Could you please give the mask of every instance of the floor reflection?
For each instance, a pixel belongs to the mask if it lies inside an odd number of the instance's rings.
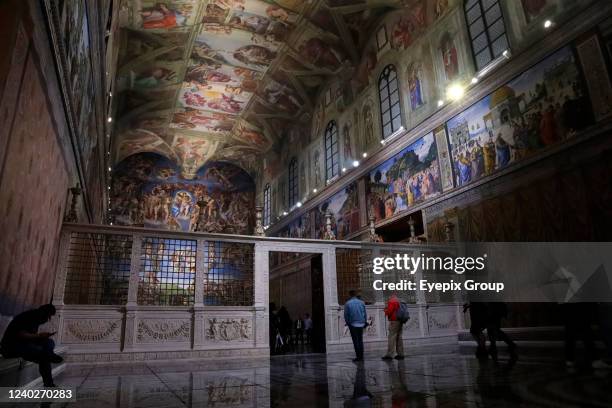
[[[413,350],[404,361],[383,361],[376,355],[360,364],[351,363],[349,355],[298,355],[273,357],[269,360],[239,360],[213,361],[191,360],[105,365],[71,365],[57,380],[58,384],[77,388],[77,403],[71,403],[70,407],[432,407],[612,407],[612,396],[609,392],[612,374],[609,370],[566,369],[556,351],[524,353],[516,364],[500,359],[499,363],[475,360],[470,350],[462,352],[456,347]]]

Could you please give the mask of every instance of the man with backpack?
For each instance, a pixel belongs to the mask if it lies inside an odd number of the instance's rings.
[[[404,360],[403,341],[402,337],[403,325],[409,320],[408,305],[404,302],[400,302],[396,295],[392,294],[388,301],[387,306],[384,311],[389,323],[388,344],[387,353],[381,358],[384,360],[390,360],[393,358],[400,360]]]

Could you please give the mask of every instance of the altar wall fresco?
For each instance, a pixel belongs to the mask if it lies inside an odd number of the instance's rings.
[[[127,158],[117,166],[113,172],[111,195],[111,209],[115,222],[120,225],[133,225],[182,231],[194,231],[199,222],[201,231],[222,233],[247,234],[252,232],[254,216],[254,184],[251,178],[245,171],[234,165],[223,162],[211,162],[198,169],[193,178],[184,178],[178,166],[168,158],[152,153],[140,153]],[[197,201],[204,201],[204,210],[200,212]]]

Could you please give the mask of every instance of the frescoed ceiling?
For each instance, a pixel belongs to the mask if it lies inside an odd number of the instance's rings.
[[[120,41],[115,89],[116,94],[115,163],[136,152],[148,151],[162,154],[178,163],[184,177],[191,178],[203,164],[211,160],[231,161],[252,172],[257,166],[258,158],[282,138],[284,124],[302,123],[309,128],[318,87],[331,75],[352,71],[359,62],[362,47],[367,39],[367,28],[385,12],[402,5],[400,0],[191,0],[156,1],[145,0],[123,0],[120,5]]]

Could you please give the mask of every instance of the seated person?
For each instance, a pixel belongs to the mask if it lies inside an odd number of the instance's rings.
[[[1,342],[0,343],[0,353],[6,358],[21,358],[38,364],[40,373],[45,387],[54,387],[51,368],[51,363],[61,363],[64,359],[53,352],[55,344],[50,338],[54,333],[42,332],[38,334],[38,327],[43,324],[49,321],[51,317],[55,315],[56,311],[55,307],[49,303],[36,309],[23,312],[14,317],[7,327]]]

